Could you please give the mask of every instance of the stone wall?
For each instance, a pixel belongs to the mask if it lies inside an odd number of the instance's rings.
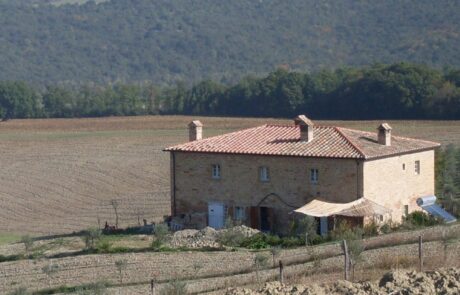
[[[399,222],[404,213],[404,205],[409,205],[409,212],[421,209],[416,204],[416,199],[423,196],[430,195],[434,195],[434,150],[422,152],[364,162],[363,167],[363,196],[393,210],[392,219],[397,222]],[[415,161],[420,161],[420,174],[415,174]],[[402,168],[405,164],[405,169]]]
[[[178,152],[176,156],[176,205],[178,214],[192,214],[201,213],[202,219],[198,221],[200,227],[205,225],[209,201],[223,202],[227,207],[241,206],[246,208],[258,205],[273,208],[278,208],[277,221],[286,225],[290,217],[289,212],[305,204],[315,198],[321,198],[335,202],[349,202],[357,199],[360,191],[358,178],[359,168],[357,161],[348,159],[306,158],[296,157],[278,157],[243,155],[184,153]],[[270,168],[270,181],[266,182],[259,181],[259,169],[262,165]],[[215,179],[211,178],[211,168],[213,164],[219,164],[221,168],[221,179]],[[317,184],[310,183],[310,172],[313,168],[319,170],[319,180]],[[275,193],[263,202],[264,197]]]

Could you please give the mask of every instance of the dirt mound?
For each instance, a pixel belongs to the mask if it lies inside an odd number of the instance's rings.
[[[218,241],[219,235],[224,233],[230,230],[234,232],[240,232],[244,237],[249,237],[260,232],[255,229],[250,228],[246,226],[242,225],[243,226],[236,226],[232,228],[228,229],[217,230],[213,229],[215,228],[207,227],[201,230],[187,229],[175,232],[172,237],[170,242],[170,246],[177,248],[181,247],[192,248],[221,248],[222,246]]]
[[[460,294],[460,269],[456,268],[419,273],[414,271],[396,271],[385,274],[379,282],[373,282],[353,283],[346,281],[339,281],[333,284],[327,285],[284,285],[278,282],[273,282],[267,283],[260,289],[256,291],[248,289],[236,288],[227,289],[226,295],[251,295],[262,294],[266,295],[271,294],[309,295],[344,294],[369,294],[373,295],[394,294]]]

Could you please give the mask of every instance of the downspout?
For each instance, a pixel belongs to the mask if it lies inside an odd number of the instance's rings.
[[[356,175],[357,182],[356,184],[357,186],[356,185],[357,192],[357,199],[360,199],[361,196],[360,191],[360,177],[359,168],[360,164],[359,160],[356,160],[356,165],[357,163],[356,167],[357,167],[356,173],[357,177]]]
[[[172,162],[172,212],[173,216],[176,216],[177,211],[176,208],[176,166],[176,162],[175,153],[173,152],[171,152]]]

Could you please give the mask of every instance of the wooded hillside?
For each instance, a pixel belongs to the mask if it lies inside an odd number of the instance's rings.
[[[460,1],[439,0],[385,1],[324,0],[260,1],[247,0],[225,1],[203,0],[192,1],[184,0],[114,0],[98,4],[91,1],[83,5],[46,5],[54,1],[16,0],[2,0],[0,4],[0,80],[23,80],[37,82],[63,81],[80,82],[85,81],[106,82],[152,81],[156,84],[180,81],[195,82],[205,79],[234,83],[247,74],[265,74],[281,66],[293,70],[309,71],[346,65],[367,65],[375,62],[390,63],[404,60],[438,67],[449,66],[460,67],[460,32]]]

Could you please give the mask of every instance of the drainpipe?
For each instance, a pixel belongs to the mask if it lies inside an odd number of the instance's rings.
[[[357,198],[358,200],[361,196],[360,191],[360,177],[359,168],[360,164],[359,160],[356,160],[356,165],[357,169],[356,171],[357,185],[356,183],[357,187],[356,187],[357,189]]]
[[[176,166],[176,162],[175,153],[173,152],[171,152],[172,162],[172,212],[173,216],[176,216],[177,211],[176,210]]]

